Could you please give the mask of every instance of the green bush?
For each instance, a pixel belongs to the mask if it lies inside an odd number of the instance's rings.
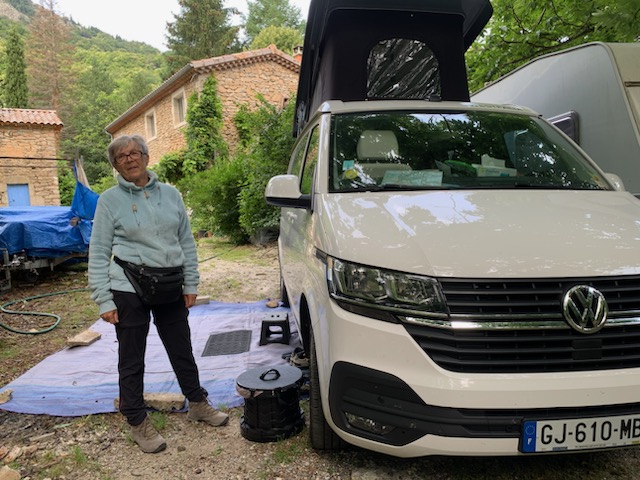
[[[101,177],[98,181],[91,185],[92,190],[97,193],[100,194],[107,190],[109,188],[117,184],[117,179],[112,175]]]
[[[264,198],[265,187],[272,176],[286,172],[290,154],[294,141],[292,129],[295,100],[290,101],[285,109],[280,111],[259,96],[260,107],[254,112],[245,107],[240,109],[234,120],[241,135],[241,155],[245,157],[244,164],[246,173],[244,183],[239,195],[239,225],[248,236],[253,236],[262,229],[278,229],[280,209],[267,204]]]
[[[60,205],[65,206],[70,206],[74,195],[76,180],[73,171],[65,161],[58,161],[57,164],[58,188],[60,197]]]
[[[184,151],[175,151],[164,155],[157,164],[156,164],[149,168],[156,173],[161,181],[176,185],[184,176],[183,169]]]
[[[248,234],[239,226],[238,197],[242,187],[245,174],[244,167],[241,159],[238,156],[235,160],[218,162],[208,170],[199,172],[188,178],[183,179],[179,185],[180,190],[184,192],[185,202],[192,212],[191,221],[193,230],[203,230],[227,237],[236,244],[242,244],[248,242]]]

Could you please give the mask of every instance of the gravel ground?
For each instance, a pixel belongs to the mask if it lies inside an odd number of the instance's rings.
[[[306,427],[300,434],[279,442],[260,443],[247,440],[241,434],[240,423],[243,407],[229,409],[230,421],[227,426],[216,428],[188,422],[184,413],[163,414],[153,420],[161,422],[161,430],[168,443],[167,450],[158,454],[144,454],[132,443],[122,417],[117,413],[74,418],[16,414],[0,410],[0,467],[11,468],[22,480],[71,479],[75,480],[180,479],[224,480],[235,479],[282,479],[419,480],[472,479],[503,480],[512,479],[573,480],[640,479],[640,451],[633,449],[599,453],[534,457],[500,458],[458,458],[432,457],[420,459],[398,459],[353,448],[343,452],[323,453],[310,449]],[[232,254],[211,258],[201,263],[201,294],[222,301],[257,301],[277,298],[279,281],[276,245],[265,247],[252,247],[248,257],[238,261],[228,259]],[[60,349],[68,331],[25,338],[0,329],[0,389],[46,356]],[[72,272],[55,276],[42,285],[21,288],[0,297],[2,304],[13,297],[22,298],[54,290],[80,288],[86,285],[86,272]],[[3,352],[18,348],[25,354],[8,362]],[[95,319],[84,325],[64,326],[73,329],[87,328]],[[301,408],[307,409],[307,400],[301,400]]]

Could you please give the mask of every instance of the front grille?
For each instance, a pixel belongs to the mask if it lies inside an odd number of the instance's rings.
[[[451,316],[451,321],[464,321],[467,328],[438,328],[416,324],[405,324],[405,328],[427,354],[441,367],[451,371],[475,373],[520,373],[586,371],[640,367],[640,276],[629,277],[582,279],[545,279],[505,281],[497,280],[441,280],[441,284]],[[562,299],[565,291],[578,284],[591,285],[605,295],[609,308],[610,324],[597,333],[590,335],[578,333],[563,322]]]
[[[575,285],[590,285],[602,292],[607,300],[611,317],[632,312],[640,313],[640,275],[631,277],[612,277],[589,279],[555,279],[513,280],[509,281],[497,280],[468,280],[446,279],[440,281],[452,316],[465,315],[493,316],[504,315],[528,315],[534,317],[544,315],[551,319],[562,319],[561,304],[563,294]]]

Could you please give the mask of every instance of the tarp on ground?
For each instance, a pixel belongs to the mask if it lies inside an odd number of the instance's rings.
[[[244,404],[244,398],[239,395],[236,389],[237,378],[246,371],[263,367],[268,369],[289,363],[287,358],[300,344],[294,321],[290,321],[291,337],[288,344],[274,342],[260,345],[263,320],[284,316],[290,319],[289,310],[283,307],[268,308],[265,302],[243,303],[229,303],[213,302],[192,307],[189,318],[194,354],[199,370],[201,383],[208,392],[210,401],[217,406],[235,407]],[[61,416],[81,416],[91,414],[115,412],[114,400],[118,397],[117,342],[114,326],[99,319],[91,328],[102,335],[100,339],[88,346],[69,348],[51,355],[17,379],[1,389],[13,389],[12,400],[0,405],[0,409],[19,413]],[[156,330],[153,325],[149,332],[146,356],[145,393],[180,393],[180,389]],[[250,339],[245,352],[203,356],[210,337],[224,333],[248,331]],[[283,338],[276,335],[269,338],[276,340]]]

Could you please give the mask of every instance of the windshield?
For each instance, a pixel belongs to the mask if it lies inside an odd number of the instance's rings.
[[[582,155],[554,128],[543,121],[529,116],[497,112],[448,112],[444,113],[404,112],[363,113],[337,115],[333,117],[330,173],[330,191],[337,192],[390,189],[522,188],[609,189],[609,185]]]

